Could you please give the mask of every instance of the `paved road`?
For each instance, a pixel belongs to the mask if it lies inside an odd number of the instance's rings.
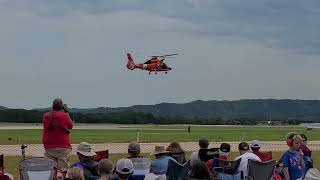
[[[97,144],[92,144],[95,151],[108,149],[110,153],[127,153],[128,143],[101,143]],[[260,149],[263,151],[283,151],[288,148],[284,141],[266,141],[261,144],[262,148]],[[21,155],[21,145],[0,145],[0,154],[4,154],[6,156],[14,156]],[[26,151],[26,155],[31,155],[31,156],[43,154],[44,150],[42,144],[31,144],[27,146]],[[169,143],[141,143],[141,153],[149,153],[153,151],[155,145],[161,145],[168,146]],[[179,144],[181,144],[182,148],[186,151],[194,151],[198,150],[198,142],[183,142]],[[307,143],[311,150],[315,151],[320,151],[320,141],[311,141]],[[236,152],[239,142],[227,142],[231,144],[231,151]],[[211,143],[209,147],[219,147],[221,143]],[[73,154],[76,154],[75,150],[78,144],[72,144],[73,150]]]

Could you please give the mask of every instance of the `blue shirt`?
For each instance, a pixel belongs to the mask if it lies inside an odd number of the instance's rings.
[[[174,160],[173,158],[165,154],[161,155],[158,159],[153,160],[151,164],[150,172],[155,174],[157,175],[161,175],[166,174],[168,166],[168,163],[169,159],[173,159]]]
[[[302,158],[299,153],[300,152],[294,151],[289,151],[289,150],[285,152],[283,156],[283,165],[284,167],[288,167],[289,174],[290,176],[290,180],[295,180],[303,177],[304,175],[304,170],[302,167],[301,162],[301,158]]]

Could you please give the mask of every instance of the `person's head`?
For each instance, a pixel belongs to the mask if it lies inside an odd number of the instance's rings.
[[[52,108],[53,110],[57,110],[58,111],[63,110],[63,103],[61,98],[57,98],[53,100]]]
[[[184,151],[178,142],[171,142],[167,148],[166,147],[166,151],[169,151],[171,153],[180,153],[184,152]]]
[[[302,139],[301,144],[306,145],[307,145],[307,136],[304,134],[300,134],[300,135]]]
[[[155,148],[154,152],[150,153],[153,155],[155,155],[156,158],[158,158],[163,155],[168,154],[168,151],[166,151],[164,146],[158,145],[156,145]]]
[[[286,142],[287,144],[290,148],[290,149],[294,150],[298,150],[300,147],[302,138],[301,137],[298,133],[294,132],[290,132],[290,134],[289,132],[286,138]]]
[[[121,159],[117,161],[116,168],[116,172],[120,180],[124,180],[132,174],[133,174],[133,164],[131,160],[129,159]]]
[[[226,143],[222,143],[220,146],[219,151],[219,155],[222,156],[229,156],[231,147],[230,144]]]
[[[240,143],[239,144],[238,149],[241,155],[249,151],[249,144],[246,142],[242,142]]]
[[[190,177],[192,178],[199,179],[207,179],[211,178],[211,174],[207,165],[203,161],[196,159],[198,160],[195,160],[193,167],[192,165],[191,173]]]
[[[90,157],[95,156],[96,154],[93,150],[90,144],[86,142],[82,142],[78,145],[77,150],[77,154],[80,161],[90,159]]]
[[[77,167],[70,167],[72,168],[68,169],[65,179],[76,180],[83,180],[85,179],[83,170],[81,168]]]
[[[251,145],[250,146],[252,151],[259,151],[259,150],[261,147],[260,142],[257,140],[253,140],[252,142],[251,140]]]
[[[113,167],[113,163],[108,159],[103,159],[99,161],[98,167],[98,171],[100,175],[105,174],[112,174]]]
[[[205,137],[203,137],[199,139],[199,147],[202,149],[207,149],[209,145],[209,142],[207,138]]]
[[[129,157],[136,157],[140,155],[140,146],[138,142],[134,141],[132,141],[128,146],[128,151]]]

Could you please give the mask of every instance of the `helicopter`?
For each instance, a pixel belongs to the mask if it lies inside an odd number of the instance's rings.
[[[155,72],[156,75],[158,71],[159,72],[163,71],[166,73],[171,70],[173,69],[170,67],[165,63],[164,62],[165,58],[170,58],[175,56],[179,54],[171,54],[156,56],[157,55],[150,56],[148,56],[152,58],[148,59],[145,63],[136,64],[133,59],[130,53],[127,53],[128,62],[127,63],[127,68],[130,70],[139,69],[149,71],[149,74],[151,74],[151,72]]]

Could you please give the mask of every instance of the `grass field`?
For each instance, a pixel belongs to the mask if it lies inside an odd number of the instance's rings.
[[[18,179],[19,175],[19,169],[18,171],[19,163],[22,159],[22,157],[20,156],[13,156],[11,157],[5,157],[5,164],[6,172],[7,172],[14,175],[15,179]],[[315,167],[319,169],[320,167],[320,151],[316,151],[315,153],[314,151],[312,157],[313,155],[314,163]],[[111,154],[109,157],[109,158],[114,164],[115,165],[118,159],[126,157],[126,154]],[[273,152],[273,158],[277,160],[278,160],[282,152]],[[233,159],[239,155],[238,153],[234,152],[230,154],[231,159]],[[76,156],[72,156],[70,161],[73,163],[77,161],[77,157]],[[186,153],[186,158],[188,159],[190,156],[191,151]],[[144,154],[144,156],[148,157],[151,155],[149,154]]]
[[[73,129],[71,132],[71,137],[72,143],[78,143],[84,141],[92,143],[99,142],[128,142],[136,139],[136,133],[138,128],[140,131],[140,142],[163,142],[176,141],[181,142],[194,141],[198,141],[199,137],[206,136],[209,140],[214,142],[231,141],[248,141],[253,139],[257,139],[265,141],[272,141],[270,140],[279,141],[284,140],[287,133],[293,131],[306,134],[309,140],[320,140],[320,129],[306,130],[305,128],[297,126],[191,126],[191,132],[189,135],[187,131],[187,126],[179,125],[158,125],[160,126],[140,125],[130,126],[126,125],[115,128],[113,127],[108,129],[107,125],[101,125],[101,128],[97,127],[99,129]],[[41,129],[0,129],[0,144],[16,144],[25,143],[30,144],[37,143],[41,143],[42,131]]]

